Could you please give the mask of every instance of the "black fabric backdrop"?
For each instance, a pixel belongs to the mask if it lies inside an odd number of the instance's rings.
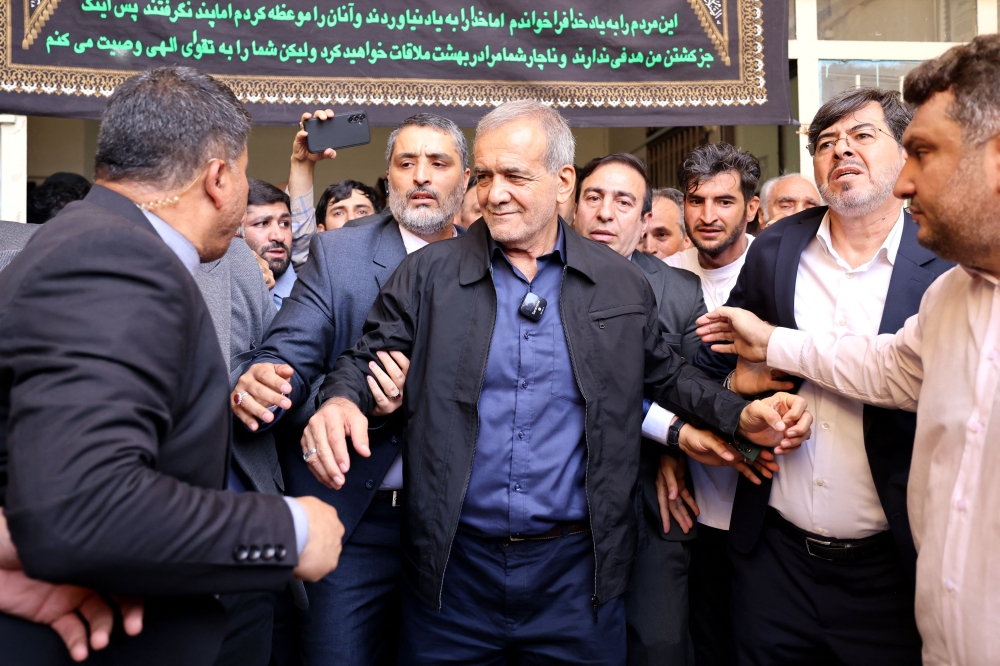
[[[784,124],[790,122],[787,53],[787,0],[658,0],[627,4],[593,0],[513,0],[463,3],[459,0],[358,0],[344,3],[319,0],[148,1],[88,0],[9,0],[0,2],[0,108],[1,112],[91,118],[99,117],[107,97],[129,73],[165,64],[184,64],[223,78],[249,107],[257,124],[293,124],[302,111],[318,108],[366,109],[374,125],[391,125],[420,110],[436,112],[468,127],[501,101],[530,97],[553,103],[576,126],[672,126],[718,124]]]

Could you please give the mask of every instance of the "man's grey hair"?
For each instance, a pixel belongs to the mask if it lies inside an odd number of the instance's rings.
[[[453,141],[454,146],[461,159],[461,167],[463,172],[467,169],[469,163],[467,142],[464,134],[457,124],[450,120],[438,115],[427,113],[420,113],[409,117],[396,127],[390,135],[387,143],[386,154],[386,164],[388,169],[390,165],[397,137],[400,131],[408,127],[430,127],[450,135]]]
[[[652,193],[654,206],[657,199],[666,199],[672,202],[677,208],[679,212],[678,223],[682,239],[687,237],[687,232],[685,223],[684,208],[683,204],[684,200],[684,196],[682,192],[674,188],[668,188],[654,189]]]
[[[784,180],[795,177],[802,177],[800,173],[789,173],[769,179],[762,185],[760,196],[761,204],[760,209],[763,220],[765,223],[770,221],[769,201],[771,193],[776,185]]]
[[[568,123],[557,111],[534,99],[507,101],[483,117],[479,122],[476,129],[477,138],[493,132],[512,122],[527,119],[537,120],[542,126],[546,136],[547,143],[544,158],[545,169],[553,175],[564,166],[573,166],[575,157],[575,139]]]
[[[229,87],[208,75],[189,67],[168,66],[153,69],[137,74],[119,85],[108,101],[99,131],[95,161],[95,174],[98,180],[148,183],[165,190],[183,187],[199,176],[209,159],[220,158],[233,165],[245,149],[251,128],[251,116]]]

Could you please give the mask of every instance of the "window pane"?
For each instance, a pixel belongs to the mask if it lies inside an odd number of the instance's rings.
[[[976,0],[817,0],[818,35],[820,39],[836,40],[887,41],[921,41],[925,42],[942,41],[969,41],[976,36]]]
[[[921,61],[860,61],[838,60],[820,60],[820,69],[821,103],[825,103],[837,94],[849,89],[864,86],[880,87],[885,89],[902,91],[902,79],[912,69],[918,65]]]
[[[788,0],[789,8],[789,29],[788,38],[791,40],[797,39],[796,24],[796,4],[795,0]]]

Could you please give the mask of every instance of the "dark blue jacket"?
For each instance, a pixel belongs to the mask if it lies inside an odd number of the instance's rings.
[[[800,256],[817,232],[827,208],[816,207],[779,221],[761,233],[750,247],[747,259],[726,305],[747,309],[762,319],[778,326],[795,329],[794,296]],[[915,576],[916,555],[906,510],[906,491],[917,415],[909,412],[879,408],[866,405],[863,414],[866,451],[877,493],[905,565]],[[909,317],[917,313],[924,292],[935,279],[954,266],[916,243],[917,226],[906,211],[903,231],[886,298],[879,333],[895,333]],[[737,489],[730,529],[730,544],[740,552],[749,553],[755,545],[762,527],[772,484],[767,479],[757,487],[741,476]],[[704,344],[696,356],[694,364],[721,380],[735,367],[735,356],[714,353]]]

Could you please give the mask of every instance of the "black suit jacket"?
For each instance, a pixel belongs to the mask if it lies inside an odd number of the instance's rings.
[[[12,536],[28,576],[54,582],[83,585],[109,594],[192,596],[192,605],[202,604],[193,595],[281,588],[288,582],[297,561],[293,520],[281,496],[223,491],[229,455],[230,416],[227,372],[207,307],[193,278],[132,202],[107,189],[95,185],[84,201],[72,203],[42,228],[0,276],[0,452],[6,453],[3,503]],[[238,558],[242,547],[283,546],[284,559]]]
[[[800,255],[818,231],[827,207],[816,207],[779,221],[761,233],[750,247],[745,264],[726,305],[748,309],[765,321],[787,328],[797,328],[794,316],[794,294]],[[892,533],[907,569],[915,576],[916,557],[906,509],[906,490],[916,422],[916,414],[896,410],[889,410],[866,405],[863,413],[866,451],[875,486]],[[905,211],[903,230],[878,333],[895,333],[909,317],[917,313],[923,293],[937,277],[954,266],[916,243],[917,226]],[[730,544],[740,552],[748,553],[753,549],[762,527],[772,484],[767,479],[758,487],[741,477],[738,483],[730,530]],[[722,379],[735,367],[735,356],[716,354],[705,344],[697,354],[695,364]]]
[[[690,360],[700,348],[700,339],[695,332],[697,327],[696,320],[706,312],[700,278],[690,271],[671,267],[655,256],[637,252],[632,255],[632,260],[645,275],[653,290],[658,310],[658,317],[662,332],[662,338],[677,352]],[[695,538],[696,528],[685,534],[671,515],[671,527],[668,533],[663,533],[655,484],[660,458],[664,451],[664,445],[644,439],[641,452],[640,469],[640,483],[646,520],[641,523],[648,536],[657,535],[662,539],[672,541],[685,541]]]

